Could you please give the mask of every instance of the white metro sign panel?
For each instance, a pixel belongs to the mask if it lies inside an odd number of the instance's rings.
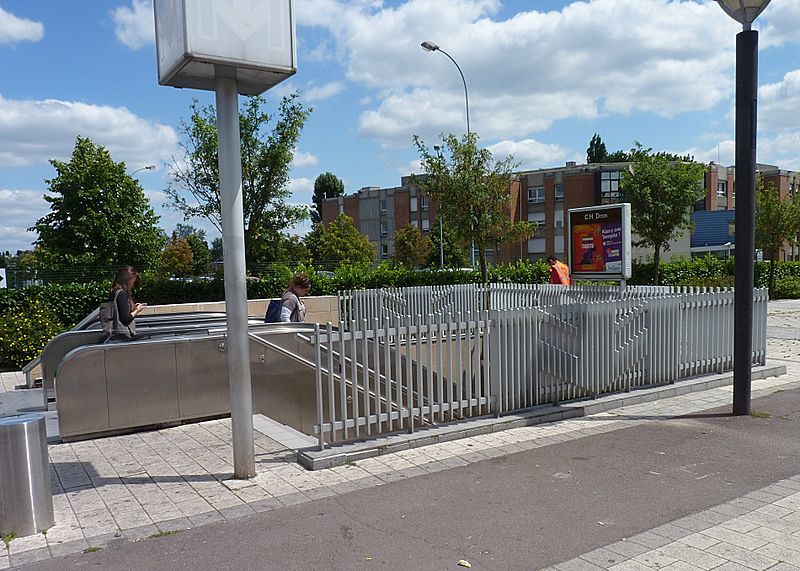
[[[238,91],[246,95],[260,94],[296,72],[296,58],[294,10],[293,0],[154,0],[157,44],[159,83],[163,85],[211,90],[215,89],[216,70],[221,66],[235,71]]]

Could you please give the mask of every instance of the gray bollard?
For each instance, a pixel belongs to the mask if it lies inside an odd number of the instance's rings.
[[[44,417],[39,414],[24,414],[0,418],[0,534],[12,534],[16,537],[22,537],[40,532],[54,525],[54,516],[52,496],[50,484],[50,471],[47,447],[47,437]]]

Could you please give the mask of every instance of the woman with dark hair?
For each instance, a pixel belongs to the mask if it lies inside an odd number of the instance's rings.
[[[130,292],[140,284],[140,274],[131,266],[126,266],[119,269],[110,292],[108,301],[114,304],[115,313],[112,317],[110,339],[132,339],[135,334],[134,318],[146,308],[147,303],[135,303]]]
[[[304,303],[300,298],[308,295],[311,287],[310,281],[305,274],[296,274],[289,282],[288,286],[281,299],[281,309],[280,322],[304,322],[306,314],[306,308]]]

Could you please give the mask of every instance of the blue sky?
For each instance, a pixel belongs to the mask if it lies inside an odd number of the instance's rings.
[[[411,138],[416,133],[432,144],[440,132],[464,133],[464,91],[457,70],[443,54],[425,52],[418,46],[424,39],[437,43],[459,62],[469,86],[471,127],[499,159],[512,153],[523,169],[558,166],[571,159],[583,163],[589,138],[597,131],[610,150],[629,149],[637,140],[654,149],[693,154],[699,160],[732,164],[735,36],[740,27],[711,0],[594,0],[579,2],[555,0],[405,0],[294,0],[297,15],[298,73],[266,94],[271,109],[283,94],[300,88],[305,103],[314,109],[297,147],[291,182],[294,203],[310,203],[314,178],[327,170],[343,178],[348,193],[365,186],[393,186],[418,166]],[[35,236],[25,230],[47,212],[44,181],[55,174],[47,159],[68,159],[79,134],[107,147],[116,161],[125,161],[130,171],[153,163],[158,169],[136,173],[168,233],[183,217],[162,205],[172,156],[180,160],[178,123],[187,116],[192,97],[212,104],[213,93],[158,86],[151,1],[147,0],[0,0],[0,57],[4,72],[0,81],[0,251],[28,248]],[[760,33],[759,90],[759,161],[800,171],[800,1],[773,0],[756,23]],[[190,223],[208,230],[209,239],[217,235],[206,222],[193,219]]]

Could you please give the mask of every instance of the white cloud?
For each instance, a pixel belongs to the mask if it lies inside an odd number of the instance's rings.
[[[305,91],[303,96],[305,100],[312,102],[327,99],[343,91],[345,87],[344,81],[333,81],[320,86],[312,86]]]
[[[18,250],[32,249],[31,245],[36,236],[35,232],[28,232],[27,229],[35,224],[37,220],[49,212],[49,206],[44,199],[44,190],[34,190],[0,189],[0,229],[0,251],[10,251],[14,253]]]
[[[319,159],[311,153],[307,152],[301,152],[296,149],[293,154],[292,167],[297,168],[316,165],[319,163]]]
[[[418,45],[424,40],[436,41],[460,64],[469,88],[471,126],[484,138],[524,137],[548,128],[561,119],[645,112],[670,117],[683,112],[707,111],[730,96],[732,84],[735,24],[723,15],[715,3],[689,0],[597,0],[571,3],[559,11],[540,12],[532,9],[504,20],[498,17],[500,3],[492,0],[410,0],[394,8],[378,3],[351,3],[328,0],[310,0],[298,6],[298,24],[326,28],[344,57],[347,79],[373,90],[378,101],[360,115],[359,135],[379,140],[383,146],[407,146],[413,132],[428,137],[444,132],[464,132],[464,88],[457,70],[444,54],[424,52]]]
[[[781,82],[760,86],[758,96],[758,126],[759,130],[774,131],[800,130],[800,93],[800,68],[785,74]]]
[[[512,154],[515,163],[520,163],[519,170],[528,170],[545,167],[560,162],[565,162],[568,152],[560,146],[555,144],[547,144],[531,139],[526,139],[518,141],[506,140],[487,147],[496,160],[502,160]]]
[[[44,36],[44,27],[42,23],[16,16],[0,7],[0,44],[7,43],[14,43],[22,41],[26,41],[39,42]]]
[[[111,17],[114,22],[116,35],[119,41],[128,47],[135,50],[155,43],[155,37],[154,16],[152,0],[133,0],[131,7],[120,6],[111,11]]]
[[[38,101],[5,99],[0,95],[0,168],[46,163],[51,158],[66,159],[70,156],[78,135],[90,138],[95,143],[106,147],[116,161],[124,161],[132,166],[140,166],[166,161],[177,151],[178,136],[172,127],[152,122],[139,117],[123,107],[114,107],[51,99]]]
[[[761,23],[760,43],[762,48],[791,42],[800,43],[800,3],[789,1],[771,2],[755,23]]]
[[[292,195],[290,199],[286,202],[297,204],[303,204],[308,205],[312,203],[314,181],[310,178],[304,177],[290,179],[287,188],[291,191]]]

